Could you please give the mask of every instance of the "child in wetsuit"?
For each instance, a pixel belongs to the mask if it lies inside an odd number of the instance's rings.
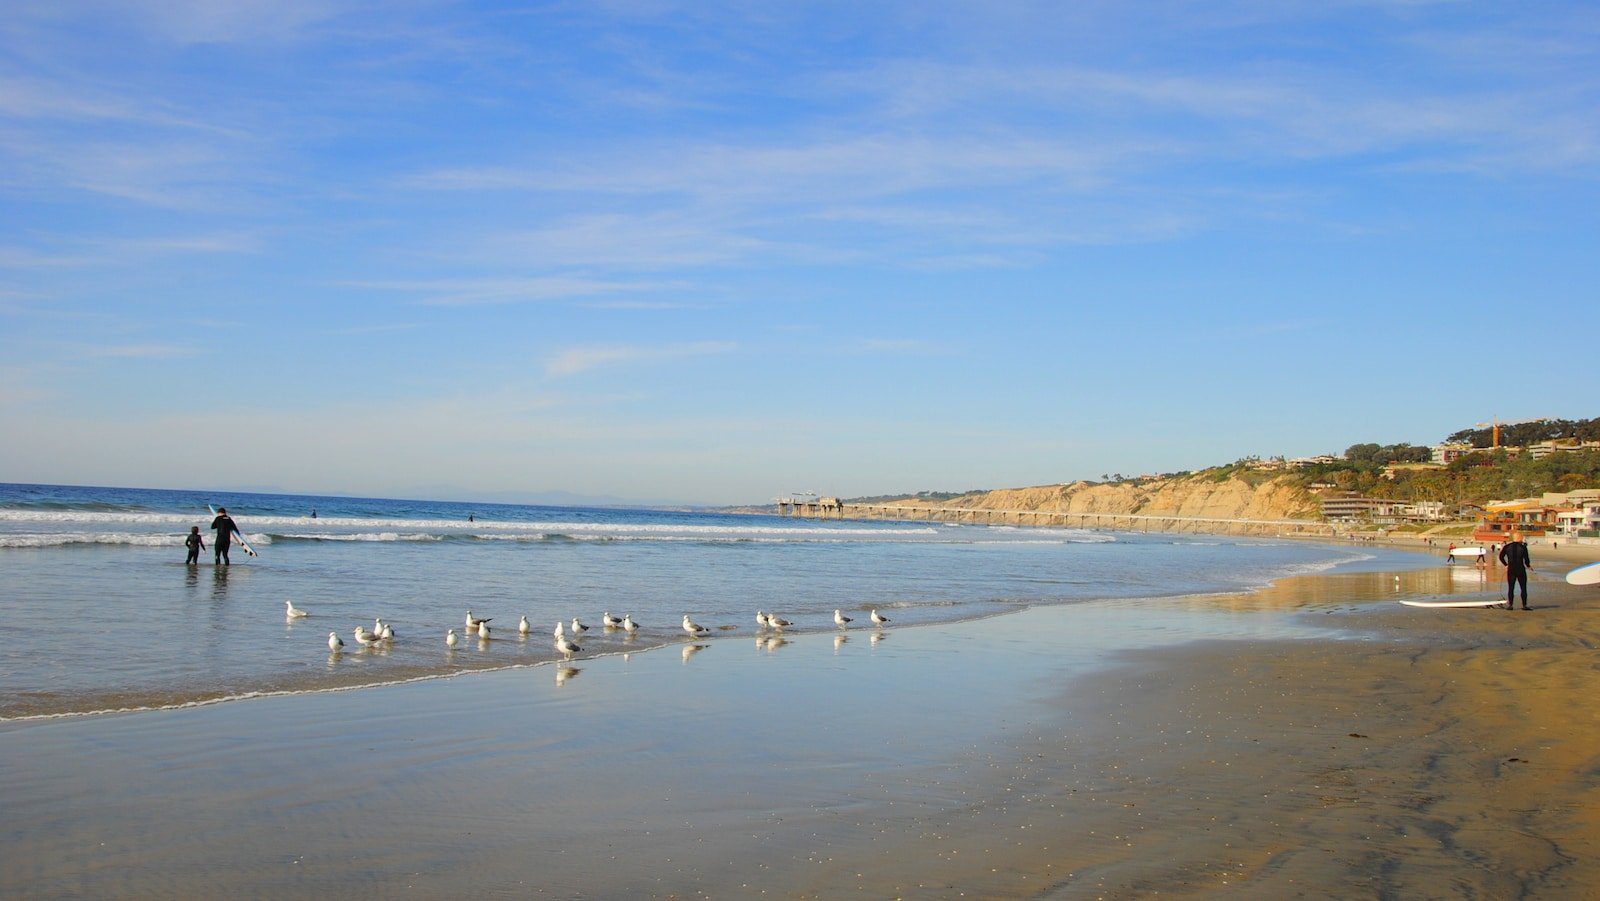
[[[186,564],[197,564],[200,551],[204,549],[203,539],[199,531],[198,526],[193,526],[185,542],[188,548],[188,553]]]

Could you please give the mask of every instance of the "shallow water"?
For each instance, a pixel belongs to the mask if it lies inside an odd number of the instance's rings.
[[[763,516],[272,495],[236,495],[112,488],[0,485],[0,686],[0,718],[184,704],[268,692],[315,690],[549,661],[557,657],[549,634],[557,621],[579,617],[595,628],[579,640],[583,656],[651,647],[684,638],[677,623],[686,612],[719,635],[756,634],[755,610],[774,610],[796,623],[789,632],[833,631],[832,611],[840,608],[861,628],[874,607],[902,625],[976,618],[1029,605],[1242,590],[1290,574],[1333,569],[1403,569],[1434,564],[1429,558],[1394,551],[1267,540],[905,523],[817,522]],[[210,542],[208,502],[228,507],[261,557],[234,552],[232,566],[183,565],[182,533],[197,524]],[[446,628],[461,628],[468,609],[493,619],[491,641],[465,639],[453,653],[443,643]],[[359,648],[350,632],[378,617],[394,625],[396,640],[374,649]],[[633,615],[645,628],[634,638],[598,627],[604,612]],[[285,621],[285,599],[312,613],[305,620]],[[528,638],[517,636],[517,619],[525,613],[533,626]],[[327,651],[330,630],[344,638],[343,653]]]

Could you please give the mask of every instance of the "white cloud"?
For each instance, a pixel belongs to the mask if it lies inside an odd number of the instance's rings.
[[[546,362],[546,374],[553,376],[567,376],[602,367],[680,359],[730,353],[738,349],[738,345],[731,342],[700,342],[696,343],[654,346],[648,345],[601,345],[569,348],[555,355]]]

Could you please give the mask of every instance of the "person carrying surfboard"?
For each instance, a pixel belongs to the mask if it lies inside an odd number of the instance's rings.
[[[1528,569],[1531,565],[1531,557],[1520,532],[1513,532],[1511,536],[1512,540],[1500,548],[1498,556],[1499,561],[1506,566],[1507,590],[1506,606],[1508,610],[1514,609],[1513,604],[1515,589],[1520,585],[1522,605],[1521,610],[1529,610],[1527,599]]]
[[[233,519],[229,516],[225,507],[219,507],[210,528],[217,532],[213,544],[215,564],[220,565],[230,564],[229,555],[230,539],[240,531]]]

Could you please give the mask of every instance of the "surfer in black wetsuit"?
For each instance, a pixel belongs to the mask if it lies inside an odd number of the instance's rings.
[[[1513,609],[1513,601],[1516,588],[1520,585],[1522,609],[1528,611],[1527,594],[1528,569],[1531,565],[1531,559],[1527,546],[1523,541],[1521,534],[1513,532],[1511,541],[1501,548],[1498,555],[1499,561],[1506,566],[1507,590],[1506,609]]]
[[[229,557],[229,550],[232,536],[240,531],[237,526],[227,513],[226,508],[218,508],[218,514],[214,519],[210,527],[217,532],[213,547],[216,565],[231,564]]]
[[[198,526],[193,526],[190,533],[186,536],[187,554],[186,564],[197,564],[199,555],[205,546]]]

